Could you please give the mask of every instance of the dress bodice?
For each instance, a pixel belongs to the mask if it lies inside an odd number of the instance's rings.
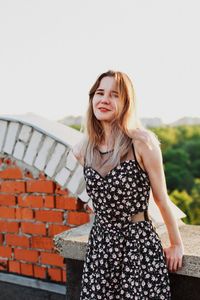
[[[130,219],[131,215],[148,209],[150,190],[150,183],[148,173],[141,168],[136,158],[133,144],[132,143],[134,158],[123,161],[112,169],[104,176],[103,176],[96,170],[89,166],[84,165],[84,176],[86,183],[86,190],[93,202],[94,212],[98,217],[104,221],[118,222],[122,222]]]

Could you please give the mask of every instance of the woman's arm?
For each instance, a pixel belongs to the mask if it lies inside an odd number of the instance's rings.
[[[162,216],[167,228],[171,245],[167,248],[163,249],[166,256],[167,264],[170,271],[176,271],[177,269],[182,267],[182,260],[184,247],[179,230],[177,222],[174,216],[168,203],[171,201],[168,195],[167,190],[165,176],[163,166],[163,162],[161,150],[159,145],[149,136],[148,144],[143,140],[138,140],[134,141],[137,151],[139,156],[142,161],[143,165],[149,176],[152,192],[155,202],[160,210]]]

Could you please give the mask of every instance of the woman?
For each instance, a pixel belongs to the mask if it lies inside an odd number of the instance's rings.
[[[137,117],[136,111],[134,90],[130,78],[123,72],[107,71],[99,76],[89,92],[89,104],[86,117],[86,122],[84,139],[73,148],[73,153],[83,166],[87,192],[93,202],[95,218],[89,237],[81,284],[80,300],[135,299],[171,299],[170,283],[168,270],[175,271],[182,267],[183,245],[176,221],[168,204],[168,198],[160,146],[157,136],[153,132],[142,127]],[[150,189],[151,189],[156,203],[159,208],[167,227],[170,241],[170,247],[163,249],[160,238],[148,216],[148,209]]]

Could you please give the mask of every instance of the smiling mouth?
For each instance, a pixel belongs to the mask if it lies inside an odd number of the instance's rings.
[[[105,108],[99,108],[100,111],[104,112],[111,111]]]

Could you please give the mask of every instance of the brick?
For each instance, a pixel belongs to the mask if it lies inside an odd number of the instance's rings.
[[[20,275],[20,263],[16,261],[11,261],[10,259],[9,264],[9,272],[19,273]]]
[[[39,221],[48,222],[62,222],[63,220],[63,213],[61,212],[49,210],[40,210],[35,212],[35,219]]]
[[[60,269],[53,268],[49,268],[48,270],[48,274],[50,278],[52,281],[56,281],[61,282],[62,280],[62,270]]]
[[[71,178],[70,179],[67,184],[67,187],[72,194],[76,194],[78,189],[80,190],[80,184],[81,184],[83,179],[82,176],[83,171],[83,167],[79,164],[73,173]]]
[[[42,181],[36,180],[26,181],[27,187],[27,192],[33,192],[50,193],[54,193],[55,187],[55,183],[51,181],[41,180]]]
[[[41,249],[47,249],[49,250],[54,248],[54,246],[52,238],[46,237],[33,237],[32,236],[31,241],[32,248]]]
[[[56,208],[60,209],[73,210],[77,210],[77,199],[73,197],[57,196],[56,197]]]
[[[86,204],[81,200],[79,199],[81,198],[77,198],[77,210],[86,210],[85,207],[86,206],[88,205]]]
[[[34,265],[33,267],[34,277],[44,279],[46,278],[46,268],[40,266]]]
[[[33,210],[32,210],[28,208],[16,208],[16,219],[25,219],[32,220],[33,218]]]
[[[23,174],[20,168],[16,167],[11,167],[13,168],[8,168],[1,171],[0,172],[0,178],[9,179],[21,179],[23,178]]]
[[[36,263],[38,260],[39,255],[38,251],[33,250],[21,249],[15,248],[14,251],[14,256],[16,260],[22,260],[24,261]]]
[[[4,246],[0,246],[0,256],[3,257],[11,258],[12,254],[12,248],[10,247]]]
[[[57,142],[55,147],[51,153],[51,156],[45,168],[45,173],[50,177],[52,177],[55,173],[57,166],[58,166],[61,159],[61,158],[66,150],[66,146],[58,142]]]
[[[8,269],[8,260],[6,259],[0,259],[0,271],[7,271]]]
[[[32,264],[20,263],[21,270],[21,274],[28,276],[33,276],[33,266]]]
[[[54,196],[44,196],[44,207],[47,208],[55,208],[55,202],[54,204],[55,201]]]
[[[67,230],[72,228],[69,226],[61,225],[51,224],[49,225],[48,234],[49,236],[53,236],[62,232],[66,231]]]
[[[41,255],[41,263],[43,264],[47,264],[61,267],[65,267],[64,266],[63,260],[65,259],[57,254],[53,253],[42,252]]]
[[[3,244],[4,236],[3,234],[0,234],[0,245],[2,245]]]
[[[55,194],[66,195],[66,197],[69,193],[68,189],[64,189],[62,190],[61,184],[60,186],[57,182],[56,184],[55,189]]]
[[[26,222],[21,222],[21,229],[23,233],[32,234],[42,235],[46,235],[46,228],[45,224],[30,223]]]
[[[34,179],[34,177],[32,173],[28,170],[25,170],[24,173],[24,179],[29,178],[30,179]]]
[[[71,174],[70,170],[64,167],[55,175],[55,181],[61,185],[61,186],[65,185],[65,184],[68,180],[69,179]]]
[[[46,136],[37,154],[37,156],[35,160],[34,165],[36,168],[40,170],[44,170],[48,156],[48,155],[51,150],[51,148],[54,143],[54,139],[48,136]]]
[[[1,184],[0,188],[1,192],[16,193],[21,193],[25,192],[25,182],[21,181],[3,181]]]
[[[0,207],[0,218],[9,218],[14,219],[15,217],[15,208],[5,207]]]
[[[5,236],[6,244],[12,246],[19,246],[28,248],[29,246],[29,238],[25,236],[20,236],[12,234],[8,234],[6,235]]]
[[[24,155],[23,161],[29,165],[33,165],[33,162],[37,154],[38,150],[38,148],[42,139],[43,136],[44,135],[36,130],[33,130],[33,131],[29,140],[27,149],[26,150],[25,157]]]
[[[42,196],[36,195],[30,195],[26,196],[22,196],[24,197],[20,196],[18,198],[18,205],[24,207],[40,208],[43,207],[43,200]]]
[[[19,229],[19,224],[18,222],[14,222],[0,221],[0,231],[3,232],[18,233]]]
[[[16,199],[14,195],[5,195],[1,194],[0,197],[0,205],[4,205],[8,206],[12,205],[10,206],[14,205],[12,206],[16,205]]]
[[[67,220],[69,224],[79,225],[84,224],[88,222],[89,222],[90,218],[89,220],[89,214],[84,212],[68,212],[68,216]]]
[[[10,123],[9,121],[8,128],[6,133],[6,137],[3,149],[4,152],[8,154],[12,154],[13,150],[15,146],[15,142],[17,137],[20,125],[19,122],[14,121],[11,121]]]

